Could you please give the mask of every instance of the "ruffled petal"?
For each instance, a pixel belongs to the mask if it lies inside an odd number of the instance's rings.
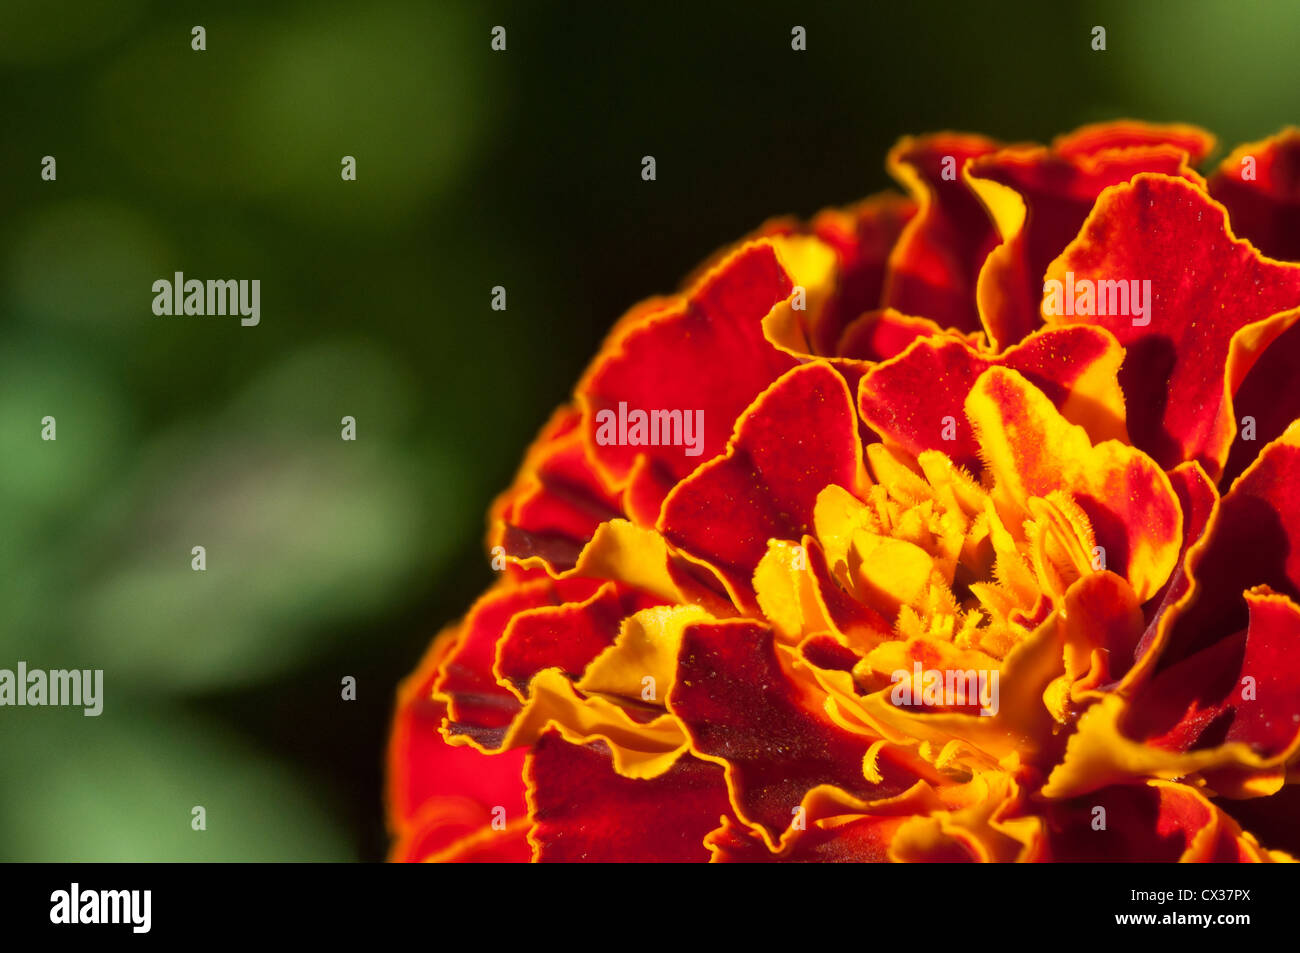
[[[1248,367],[1300,314],[1300,267],[1264,259],[1249,243],[1235,238],[1228,226],[1225,210],[1202,190],[1184,180],[1157,174],[1140,174],[1130,182],[1104,191],[1077,238],[1047,270],[1043,306],[1047,322],[1083,322],[1107,327],[1127,350],[1120,377],[1128,409],[1128,427],[1134,443],[1167,469],[1188,460],[1199,461],[1213,479],[1222,472],[1234,430],[1231,397]]]
[[[1300,260],[1300,129],[1290,127],[1265,140],[1240,146],[1224,159],[1208,183],[1210,192],[1228,211],[1233,230],[1239,236],[1248,240],[1265,255],[1277,259],[1292,261]]]
[[[1192,643],[1176,629],[1153,677],[1135,694],[1117,727],[1127,736],[1166,751],[1199,752],[1217,748],[1212,759],[1200,759],[1187,770],[1235,768],[1238,779],[1231,784],[1236,789],[1246,774],[1263,768],[1262,783],[1271,788],[1277,784],[1268,762],[1289,759],[1300,749],[1300,608],[1290,599],[1262,585],[1243,594],[1249,617],[1245,628],[1204,644]]]
[[[817,495],[825,485],[857,486],[862,479],[862,461],[851,397],[842,378],[823,362],[814,362],[792,370],[764,392],[740,418],[725,454],[709,462],[675,488],[664,504],[659,529],[670,543],[710,563],[723,577],[738,605],[755,607],[751,579],[772,538],[798,541],[811,530]]]
[[[977,278],[985,258],[998,242],[997,232],[983,205],[961,177],[965,162],[995,150],[998,143],[980,136],[942,132],[928,137],[902,139],[890,152],[886,168],[906,188],[920,209],[905,227],[889,258],[883,304],[906,314],[930,318],[943,327],[970,333],[981,329],[974,294]]]
[[[494,501],[489,516],[489,550],[500,545],[508,557],[561,571],[569,568],[601,522],[620,516],[622,511],[616,490],[607,484],[586,455],[581,428],[581,413],[574,407],[558,409],[530,448],[513,486]]]
[[[1187,462],[1167,472],[1170,482],[1178,498],[1183,517],[1183,539],[1175,569],[1166,582],[1143,607],[1145,630],[1134,652],[1134,663],[1116,690],[1126,692],[1130,682],[1142,677],[1156,658],[1151,649],[1166,637],[1165,633],[1177,615],[1168,611],[1185,597],[1191,586],[1192,577],[1189,573],[1187,559],[1190,548],[1200,541],[1219,502],[1219,493],[1198,463]]]
[[[762,335],[762,319],[775,305],[791,296],[793,284],[779,263],[774,245],[765,241],[744,245],[705,276],[681,303],[616,329],[576,391],[584,412],[583,427],[588,450],[598,467],[620,486],[626,481],[639,457],[649,460],[661,485],[672,485],[725,447],[732,424],[754,397],[796,362],[771,346]],[[703,413],[703,439],[699,456],[687,456],[683,446],[642,446],[598,442],[597,415],[606,410],[617,416],[621,404],[627,411],[664,409]],[[643,500],[638,508],[644,512],[650,509]],[[721,361],[727,373],[716,373]]]
[[[1246,370],[1232,398],[1233,415],[1236,425],[1236,432],[1220,482],[1225,487],[1230,486],[1255,459],[1262,447],[1281,436],[1288,426],[1300,416],[1300,387],[1295,386],[1296,369],[1300,366],[1300,322],[1296,322],[1273,340]]]
[[[492,826],[495,808],[506,821],[525,818],[522,751],[499,757],[490,757],[473,748],[449,746],[438,733],[446,712],[446,704],[432,698],[433,682],[448,650],[453,647],[455,634],[451,629],[438,638],[414,673],[401,683],[389,744],[386,801],[389,827],[396,839],[389,857],[396,861],[420,861],[455,848],[461,841],[497,831]],[[503,844],[499,839],[489,838],[498,848]]]
[[[604,585],[589,599],[556,606],[545,606],[520,612],[515,615],[498,642],[494,673],[499,681],[513,687],[521,700],[526,698],[529,683],[537,673],[547,668],[558,667],[570,678],[579,678],[590,663],[614,642],[624,619],[643,609],[658,604],[658,600],[638,591],[611,582]]]
[[[838,259],[838,280],[809,339],[816,353],[827,356],[842,353],[836,349],[849,324],[865,312],[879,308],[882,301],[888,258],[904,228],[916,212],[915,202],[894,193],[881,193],[845,210],[829,210],[818,214],[811,223],[810,232],[835,249]]]
[[[938,762],[971,769],[991,767],[1003,759],[1016,764],[1050,763],[1058,746],[1052,715],[1042,700],[1046,689],[1062,670],[1063,636],[1055,613],[1012,649],[999,666],[975,665],[976,675],[982,667],[987,671],[988,714],[894,704],[894,688],[886,688],[860,699],[836,698],[838,706],[847,712],[862,711],[861,719],[878,728],[887,739],[898,744],[925,744],[931,747]],[[913,650],[918,657],[928,650],[940,652],[940,643],[922,643]],[[948,667],[944,661],[926,658],[922,667],[942,670]],[[950,670],[966,672],[970,666],[954,667]],[[995,668],[998,678],[995,684],[990,677]]]
[[[860,315],[845,326],[834,353],[843,358],[872,362],[885,361],[898,355],[919,338],[928,338],[946,334],[943,328],[929,319],[905,315],[892,308],[870,310]]]
[[[1144,784],[1109,786],[1068,802],[1047,805],[1048,854],[1044,859],[1060,862],[1269,862],[1269,855],[1225,813],[1190,786],[1153,780]]]
[[[1226,740],[1243,742],[1268,757],[1296,749],[1300,739],[1300,606],[1285,596],[1273,592],[1266,587],[1259,587],[1244,594],[1249,607],[1249,623],[1246,636],[1244,656],[1234,685],[1233,716],[1225,734]],[[1250,682],[1248,693],[1242,683],[1248,678]]]
[[[430,863],[524,863],[529,861],[531,854],[531,846],[526,839],[530,824],[526,815],[519,815],[499,828],[493,825],[499,822],[499,816],[490,815],[476,823],[474,831],[441,849],[423,854],[422,861]]]
[[[555,731],[547,731],[537,740],[527,761],[528,801],[534,824],[529,836],[539,862],[707,862],[711,856],[703,840],[730,810],[721,767],[687,755],[676,761],[670,770],[652,779],[631,779],[615,772],[606,746],[600,742],[584,745],[572,744]]]
[[[854,796],[864,798],[890,797],[910,787],[918,777],[883,754],[875,760],[873,782],[864,775],[864,760],[878,739],[850,732],[824,714],[822,702],[806,683],[793,680],[780,663],[771,629],[755,622],[739,621],[688,626],[682,642],[677,676],[668,707],[685,725],[695,754],[726,766],[726,774],[734,811],[741,821],[759,827],[766,843],[775,850],[779,838],[795,820],[806,792],[822,784],[833,785]]]
[[[1140,605],[1132,589],[1122,577],[1110,572],[1098,572],[1080,578],[1067,591],[1065,599],[1065,616],[1062,623],[1065,642],[1065,676],[1069,684],[1072,701],[1078,703],[1121,680],[1132,667],[1144,629]]]
[[[977,772],[969,783],[944,789],[941,793],[945,809],[912,818],[900,828],[891,846],[891,859],[900,862],[1011,862],[1037,859],[1042,850],[1042,823],[1037,818],[1016,817],[1023,803],[1019,787],[1004,771]]]
[[[823,786],[808,792],[803,801],[804,815],[800,824],[789,829],[778,851],[770,849],[760,833],[729,818],[705,840],[717,863],[890,863],[890,847],[899,829],[913,817],[944,808],[944,803],[929,784],[921,780],[904,792],[894,797],[865,802],[833,787]]]
[[[1300,421],[1296,422],[1277,440],[1265,447],[1256,462],[1242,475],[1223,498],[1200,541],[1187,556],[1187,567],[1195,582],[1193,597],[1170,609],[1172,631],[1166,644],[1160,647],[1159,668],[1167,668],[1221,638],[1246,630],[1248,623],[1248,607],[1240,594],[1260,584],[1300,601]]]
[[[995,352],[1022,339],[1041,324],[1039,308],[1044,271],[1074,238],[1103,190],[1147,171],[1182,176],[1200,185],[1203,181],[1187,164],[1199,161],[1207,144],[1189,127],[1166,127],[1129,123],[1087,127],[1059,140],[1055,149],[1036,146],[1013,147],[974,159],[966,170],[971,186],[994,214],[1003,242],[988,258],[980,274],[977,293],[984,328]]]
[[[806,228],[791,222],[780,228],[769,222],[763,229],[781,253],[782,262],[792,281],[807,291],[801,309],[795,312],[788,303],[777,306],[778,315],[769,315],[764,328],[771,343],[797,356],[836,357],[839,343],[848,325],[864,313],[880,309],[888,256],[903,228],[916,211],[912,201],[891,193],[882,193],[847,209],[829,209],[819,213]]]
[[[1053,152],[1068,158],[1091,156],[1108,151],[1163,146],[1172,146],[1187,154],[1190,165],[1198,165],[1215,147],[1215,137],[1199,127],[1182,123],[1156,124],[1132,120],[1120,120],[1090,124],[1057,137],[1052,144]]]
[[[450,736],[486,749],[498,746],[507,727],[520,710],[520,703],[515,693],[498,682],[494,672],[498,642],[515,615],[528,610],[590,598],[601,583],[593,580],[568,580],[556,582],[546,578],[520,584],[504,581],[481,598],[470,611],[461,625],[454,644],[441,661],[434,683],[434,696],[447,704],[446,730]]]

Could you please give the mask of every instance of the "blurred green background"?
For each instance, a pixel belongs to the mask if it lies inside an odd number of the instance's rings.
[[[72,709],[0,708],[0,858],[10,860],[376,860],[383,857],[382,758],[394,688],[441,625],[461,613],[492,576],[481,545],[484,511],[553,407],[564,399],[613,319],[641,297],[670,290],[705,255],[776,213],[808,214],[885,188],[884,153],[899,135],[951,127],[1041,141],[1084,122],[1121,116],[1202,123],[1220,136],[1221,150],[1298,120],[1300,6],[1293,2],[1004,3],[983,10],[951,3],[677,5],[407,2],[219,2],[1,0],[0,26],[0,667],[105,668],[106,705],[99,719]],[[261,279],[261,326],[244,329],[236,318],[153,316],[151,282],[179,270],[191,277]],[[808,28],[808,52],[790,51],[792,25]],[[640,156],[656,156],[658,181],[640,181]],[[357,442],[339,440],[341,416],[357,418]],[[190,831],[191,806],[206,806],[207,832]],[[491,52],[489,31],[506,25],[508,51]],[[508,311],[490,310],[489,290],[507,286]],[[341,156],[357,157],[357,182],[340,180]],[[58,441],[40,441],[42,416],[57,417]],[[208,571],[190,571],[192,546],[207,547]],[[40,180],[43,155],[57,157],[57,182]],[[1107,51],[1090,49],[1092,26],[1107,28]],[[339,698],[345,675],[359,680],[355,703]],[[206,27],[207,51],[190,50],[193,25]]]

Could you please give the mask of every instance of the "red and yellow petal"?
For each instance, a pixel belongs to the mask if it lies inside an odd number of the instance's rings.
[[[1224,636],[1188,654],[1178,654],[1185,647],[1174,641],[1168,658],[1132,700],[1119,727],[1127,735],[1155,748],[1184,752],[1223,749],[1227,756],[1215,760],[1214,768],[1233,767],[1251,772],[1262,767],[1268,776],[1267,762],[1289,759],[1300,750],[1300,608],[1292,600],[1261,585],[1243,594],[1250,618],[1245,630]],[[1250,750],[1237,759],[1230,749],[1243,744]],[[1274,780],[1260,779],[1272,787]]]
[[[1187,557],[1191,547],[1200,541],[1219,502],[1219,493],[1198,463],[1187,462],[1167,472],[1183,513],[1183,539],[1175,568],[1166,582],[1144,606],[1145,631],[1134,653],[1134,662],[1117,690],[1126,691],[1128,683],[1143,676],[1149,664],[1156,660],[1150,649],[1165,638],[1163,634],[1176,617],[1167,610],[1177,605],[1189,591],[1192,579],[1188,569]]]
[[[449,736],[485,749],[496,748],[521,707],[516,694],[498,682],[494,672],[498,642],[515,616],[528,610],[590,598],[599,587],[599,581],[581,579],[557,581],[544,578],[523,583],[504,581],[480,598],[461,624],[451,647],[440,661],[433,687],[435,696],[447,704],[446,729]]]
[[[836,697],[837,709],[876,728],[885,738],[897,744],[922,744],[931,747],[933,760],[967,770],[988,768],[1009,758],[1009,763],[1031,765],[1051,764],[1061,740],[1055,735],[1053,715],[1043,700],[1049,685],[1062,673],[1063,635],[1055,612],[1022,641],[1015,645],[997,668],[997,685],[988,680],[989,714],[976,714],[955,710],[946,711],[895,705],[891,686],[861,698]]]
[[[1244,372],[1232,398],[1232,408],[1236,429],[1221,480],[1222,486],[1230,486],[1255,459],[1262,447],[1281,436],[1290,424],[1300,417],[1300,387],[1295,386],[1296,367],[1300,367],[1300,322],[1296,322],[1274,339]]]
[[[941,133],[930,136],[904,139],[890,151],[886,167],[918,204],[918,212],[903,230],[889,258],[883,304],[906,314],[929,318],[944,327],[970,333],[981,329],[974,293],[980,269],[986,256],[998,244],[997,230],[979,199],[968,189],[961,173],[966,161],[996,150],[998,143],[980,136],[955,133]]]
[[[871,197],[845,210],[829,210],[818,214],[811,223],[810,232],[836,250],[839,265],[836,288],[826,303],[820,320],[810,336],[816,354],[849,356],[835,350],[850,324],[863,313],[880,308],[883,298],[888,258],[904,228],[916,213],[916,203],[900,195],[886,192]]]
[[[1168,477],[1142,452],[1113,440],[1092,445],[1085,430],[1068,422],[1036,388],[1014,371],[994,366],[979,378],[966,401],[966,412],[976,432],[984,458],[995,482],[993,495],[1005,520],[1014,512],[1028,513],[1030,497],[1046,497],[1055,490],[1065,490],[1086,513],[1098,543],[1104,550],[1104,567],[1126,578],[1141,603],[1147,601],[1165,582],[1174,568],[1182,538],[1182,509]]]
[[[811,531],[817,494],[829,483],[855,488],[865,479],[852,399],[842,378],[825,362],[813,362],[790,371],[768,389],[740,417],[725,454],[709,462],[676,487],[665,501],[658,529],[671,544],[706,561],[720,572],[738,605],[755,607],[751,580],[771,538],[798,540]]]
[[[897,832],[890,850],[891,859],[897,862],[956,862],[999,863],[1037,860],[1043,849],[1043,824],[1038,818],[1019,816],[1023,800],[1019,786],[1009,775],[1001,771],[976,772],[968,783],[940,791],[945,809],[910,818]]]
[[[1182,176],[1200,185],[1203,181],[1187,164],[1201,159],[1205,145],[1189,127],[1165,127],[1131,123],[1088,127],[1058,141],[1055,149],[1036,146],[1013,147],[974,159],[966,170],[970,184],[992,213],[1004,241],[987,259],[980,274],[977,293],[984,328],[995,351],[1021,340],[1041,324],[1039,310],[1045,269],[1076,236],[1101,191],[1147,171]]]
[[[1065,675],[1073,702],[1080,702],[1100,691],[1111,687],[1126,675],[1136,659],[1138,646],[1144,631],[1143,618],[1140,604],[1132,589],[1122,577],[1110,572],[1098,572],[1079,578],[1066,592],[1063,626],[1065,647]]]
[[[1300,268],[1261,257],[1250,244],[1233,236],[1224,209],[1201,189],[1177,177],[1141,173],[1130,182],[1103,191],[1077,239],[1049,266],[1045,281],[1057,283],[1043,299],[1044,317],[1049,323],[1083,322],[1107,327],[1127,350],[1120,377],[1128,408],[1128,427],[1134,443],[1167,469],[1189,460],[1199,461],[1213,479],[1222,472],[1234,430],[1231,399],[1245,372],[1266,347],[1300,316]],[[1138,282],[1139,298],[1146,281],[1151,292],[1142,314],[1097,314],[1098,310],[1122,310],[1123,300],[1101,281]],[[1091,313],[1066,314],[1070,288],[1076,289],[1073,306]]]
[[[655,599],[637,590],[611,582],[605,584],[587,600],[525,610],[515,615],[498,641],[494,673],[498,681],[508,683],[523,701],[526,697],[529,683],[537,673],[547,668],[558,667],[570,678],[579,678],[590,662],[613,644],[626,617],[658,603]]]
[[[916,341],[901,354],[867,371],[858,389],[858,408],[863,420],[889,444],[915,456],[926,450],[939,450],[974,474],[981,468],[978,444],[962,407],[978,377],[990,367],[1004,366],[1018,371],[1045,393],[1069,421],[1082,425],[1095,440],[1125,438],[1123,396],[1115,379],[1123,354],[1113,336],[1100,328],[1044,329],[997,358],[981,353],[953,337],[932,337]]]
[[[899,829],[913,817],[943,809],[946,805],[927,782],[919,781],[900,795],[866,802],[832,786],[820,786],[808,792],[801,805],[804,813],[798,825],[792,826],[777,849],[772,851],[759,832],[728,817],[706,840],[715,863],[827,863],[883,863],[891,861],[890,848]]]
[[[905,315],[892,308],[869,310],[861,314],[846,325],[833,351],[838,357],[869,362],[885,361],[900,354],[917,339],[946,335],[945,330],[929,319]]]

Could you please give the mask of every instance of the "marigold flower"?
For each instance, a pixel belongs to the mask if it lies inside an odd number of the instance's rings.
[[[905,189],[800,222],[776,219],[706,263],[681,293],[645,302],[620,319],[567,405],[555,412],[489,516],[488,545],[506,561],[498,582],[434,646],[401,690],[390,748],[389,811],[396,859],[590,861],[1284,861],[1294,824],[1270,850],[1233,818],[1282,791],[1300,753],[1300,298],[1300,131],[1234,151],[1207,180],[1195,170],[1215,143],[1198,128],[1120,122],[1082,128],[1043,148],[948,133],[903,140],[887,163]]]

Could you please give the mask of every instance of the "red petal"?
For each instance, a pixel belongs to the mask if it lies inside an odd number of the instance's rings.
[[[985,258],[998,242],[998,235],[983,205],[962,179],[964,162],[997,149],[997,143],[979,136],[943,133],[916,139],[906,138],[892,149],[888,161],[889,171],[908,189],[920,209],[904,229],[890,257],[883,304],[907,314],[931,318],[941,326],[967,332],[979,330],[981,326],[975,303],[976,280]]]
[[[728,821],[706,841],[714,851],[714,861],[718,863],[890,863],[889,847],[897,830],[909,819],[905,816],[863,816],[831,827],[812,826],[795,838],[788,851],[779,855],[772,852],[759,834]]]
[[[843,645],[830,634],[818,634],[809,637],[799,645],[799,652],[808,663],[822,669],[851,672],[863,657]]]
[[[1159,747],[1182,751],[1212,747],[1231,741],[1242,741],[1263,757],[1274,757],[1293,747],[1300,736],[1300,607],[1287,598],[1262,587],[1244,594],[1250,617],[1248,630],[1220,639],[1190,655],[1171,656],[1148,685],[1135,698],[1124,730]],[[1247,677],[1253,680],[1250,692],[1244,686]]]
[[[1265,254],[1273,258],[1294,261],[1300,259],[1300,129],[1290,128],[1269,139],[1241,146],[1223,161],[1209,181],[1210,193],[1227,208],[1234,232],[1252,243]]]
[[[1214,823],[1216,809],[1190,788],[1172,784],[1143,784],[1106,787],[1070,801],[1049,803],[1046,811],[1049,860],[1057,862],[1176,862],[1190,849],[1198,831]],[[1104,815],[1098,813],[1097,808],[1104,808]]]
[[[501,545],[508,555],[521,559],[538,557],[557,570],[570,569],[583,546],[602,522],[622,515],[617,495],[608,488],[587,457],[580,428],[581,414],[576,408],[565,407],[555,413],[529,451],[513,486],[494,502],[490,516],[489,548]]]
[[[1282,439],[1270,445],[1224,497],[1202,540],[1187,560],[1197,592],[1189,604],[1171,609],[1167,636],[1151,649],[1159,653],[1151,682],[1136,694],[1124,728],[1128,734],[1174,750],[1211,747],[1232,740],[1244,740],[1265,756],[1277,755],[1300,735],[1300,667],[1297,663],[1298,611],[1291,600],[1300,592],[1300,496],[1300,428],[1298,424]],[[1241,689],[1244,676],[1255,678],[1257,699],[1247,699]]]
[[[521,706],[517,697],[498,682],[493,672],[498,641],[515,615],[526,610],[589,598],[601,584],[597,581],[581,579],[556,582],[547,578],[520,584],[502,584],[487,593],[476,603],[461,625],[456,643],[442,662],[434,689],[447,699],[448,731],[453,734],[463,735],[484,747],[496,747]]]
[[[1300,599],[1300,424],[1296,424],[1279,440],[1267,446],[1252,467],[1230,488],[1206,531],[1205,538],[1189,560],[1199,591],[1191,610],[1178,616],[1170,643],[1162,652],[1162,669],[1223,637],[1245,630],[1248,622],[1247,607],[1240,593],[1257,585],[1265,585],[1294,599]]]
[[[771,537],[797,541],[811,531],[816,496],[827,484],[856,487],[862,459],[851,398],[843,380],[829,365],[818,361],[791,370],[761,395],[736,423],[736,433],[723,456],[710,461],[676,487],[664,503],[659,530],[674,545],[709,562],[721,572],[738,599],[752,604],[752,577]]]
[[[537,846],[539,862],[706,862],[710,856],[702,841],[729,810],[723,771],[716,765],[685,755],[665,773],[650,780],[629,779],[615,773],[607,747],[600,742],[584,746],[568,743],[553,729],[541,735],[528,760],[529,800],[535,824],[530,838]]]
[[[1237,332],[1300,305],[1300,267],[1263,260],[1248,243],[1235,239],[1228,229],[1224,209],[1192,184],[1171,177],[1145,174],[1103,193],[1079,236],[1050,267],[1046,279],[1065,283],[1069,272],[1076,287],[1080,280],[1150,280],[1149,324],[1134,326],[1132,315],[1046,316],[1048,321],[1097,323],[1111,330],[1128,351],[1119,377],[1127,399],[1128,425],[1134,442],[1168,469],[1186,460],[1198,460],[1213,478],[1221,472],[1231,439],[1232,415],[1227,387],[1235,383],[1229,367],[1230,347]],[[1251,330],[1233,364],[1262,349],[1294,319],[1281,317]]]
[[[577,389],[584,409],[584,427],[589,449],[598,466],[620,484],[626,480],[639,456],[649,457],[675,482],[724,448],[733,422],[758,393],[795,363],[793,358],[772,347],[763,336],[762,319],[774,305],[790,297],[792,285],[769,242],[745,245],[708,274],[682,304],[619,327]],[[686,456],[682,446],[597,445],[595,415],[604,409],[617,413],[620,402],[625,402],[628,410],[678,409],[684,412],[703,410],[703,451],[701,456]]]
[[[663,501],[676,483],[676,479],[661,462],[646,456],[641,456],[634,464],[623,494],[623,507],[633,522],[646,527],[653,527],[659,518]]]
[[[398,834],[408,831],[431,800],[455,796],[487,809],[501,804],[512,817],[523,813],[522,753],[514,752],[492,757],[469,747],[448,745],[439,732],[447,705],[432,698],[434,681],[449,649],[453,647],[455,633],[449,632],[437,640],[416,671],[401,683],[388,751],[387,799],[390,827]]]
[[[527,839],[529,825],[526,816],[520,816],[500,830],[488,826],[482,827],[474,834],[458,841],[449,847],[426,858],[428,862],[449,863],[525,863],[530,860],[532,851]]]
[[[1275,755],[1292,747],[1300,734],[1300,608],[1289,599],[1261,587],[1246,594],[1250,617],[1246,638],[1245,655],[1239,674],[1255,679],[1255,698],[1243,699],[1239,690],[1235,702],[1235,716],[1226,737],[1228,741],[1243,741],[1265,755]],[[1242,678],[1238,678],[1236,687],[1240,689]]]
[[[832,784],[862,799],[889,797],[908,788],[917,778],[883,756],[877,762],[883,780],[875,785],[864,778],[863,759],[875,739],[846,731],[827,716],[810,689],[796,684],[783,670],[777,658],[773,634],[768,627],[747,620],[711,624],[696,624],[685,629],[675,683],[669,698],[669,709],[684,723],[696,752],[727,765],[727,778],[737,816],[747,823],[761,825],[770,847],[789,826],[807,791],[820,784]]]
[[[931,320],[904,315],[891,308],[883,308],[862,314],[845,327],[834,353],[841,357],[873,362],[885,361],[900,354],[916,339],[943,334],[943,329]]]

